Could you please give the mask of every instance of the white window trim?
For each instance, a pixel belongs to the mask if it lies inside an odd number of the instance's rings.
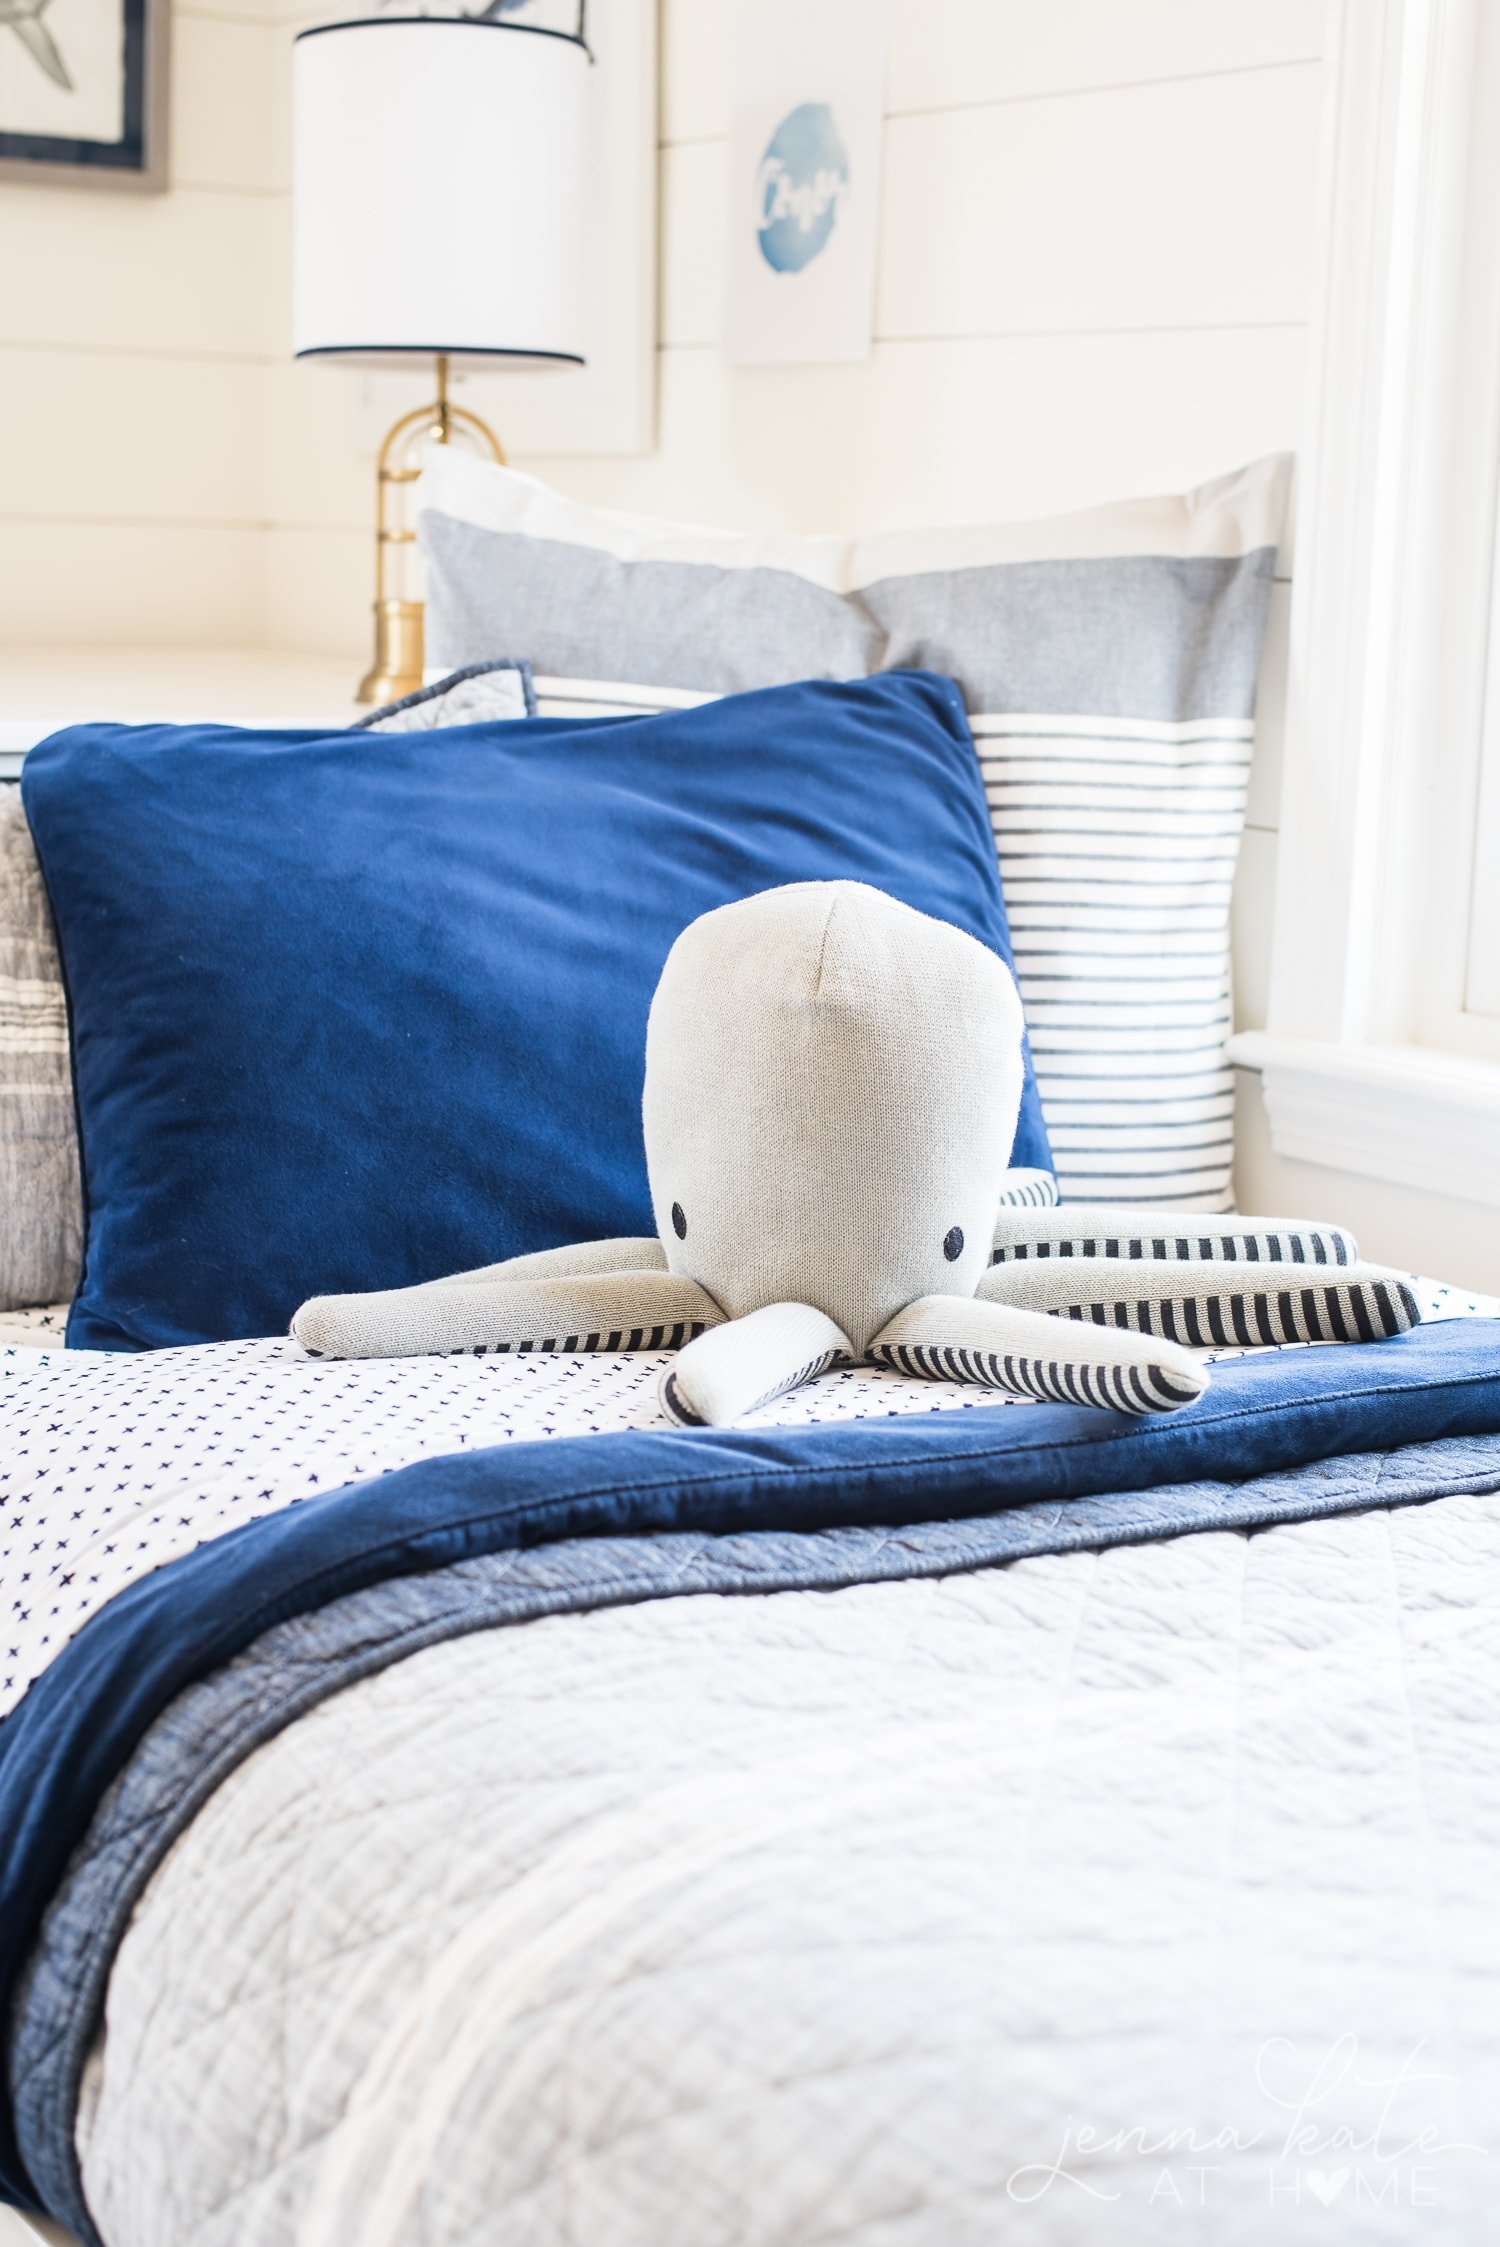
[[[1231,1059],[1261,1071],[1276,1152],[1500,1206],[1500,1063],[1441,1049],[1442,1007],[1431,1000],[1444,946],[1431,940],[1434,873],[1466,771],[1470,805],[1482,722],[1500,442],[1500,289],[1473,289],[1476,256],[1500,264],[1494,193],[1476,194],[1491,154],[1469,127],[1482,71],[1492,66],[1499,0],[1331,0],[1312,327],[1309,437],[1301,479],[1273,962],[1267,1028],[1231,1040]]]

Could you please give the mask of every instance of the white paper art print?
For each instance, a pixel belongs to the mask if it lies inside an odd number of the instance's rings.
[[[726,353],[736,363],[799,363],[861,360],[869,355],[872,333],[879,212],[884,48],[884,0],[737,0],[730,41],[731,123]]]
[[[164,111],[169,0],[0,0],[0,176],[44,180],[50,172],[96,185],[165,186]]]

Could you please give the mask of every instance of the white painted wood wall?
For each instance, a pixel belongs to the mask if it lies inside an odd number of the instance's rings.
[[[263,628],[262,429],[270,341],[269,308],[277,290],[270,216],[277,184],[270,123],[277,38],[255,0],[195,0],[174,10],[172,30],[172,192],[159,196],[0,182],[0,448],[0,641],[254,640]]]
[[[867,367],[729,369],[717,353],[726,181],[725,0],[662,0],[659,448],[642,458],[519,459],[584,498],[693,519],[810,530],[1023,516],[1191,483],[1302,436],[1323,0],[890,0],[887,168],[876,346]],[[174,15],[174,191],[156,201],[44,188],[0,189],[8,285],[1,299],[0,639],[257,642],[362,654],[369,587],[372,453],[381,426],[418,388],[288,362],[289,200],[286,99],[291,28],[329,13],[302,0],[187,0]],[[1375,1254],[1468,1272],[1466,1211],[1442,1198],[1279,1162],[1269,1154],[1257,1080],[1244,1080],[1241,1199],[1349,1217]],[[1239,1024],[1262,1022],[1269,953],[1289,584],[1276,586],[1250,816],[1235,900]],[[468,383],[464,394],[505,433],[507,384],[502,376]]]
[[[1320,0],[892,0],[886,221],[875,356],[867,368],[731,371],[717,357],[725,153],[724,0],[663,0],[660,450],[642,459],[547,461],[545,471],[581,494],[691,516],[808,528],[1039,513],[1113,493],[1173,487],[1298,436],[1307,227],[1317,120]],[[368,571],[369,457],[380,415],[349,411],[348,378],[288,363],[287,65],[292,27],[330,12],[301,0],[184,0],[174,13],[173,190],[161,199],[8,184],[0,193],[8,285],[0,298],[0,411],[9,440],[0,459],[0,640],[270,640],[325,648],[362,645]],[[467,394],[505,430],[505,377],[470,382]],[[380,377],[382,406],[421,388]]]
[[[1297,439],[1302,398],[1308,233],[1319,106],[1320,0],[891,0],[886,191],[876,350],[867,368],[728,369],[718,357],[727,158],[725,0],[662,0],[660,389],[657,452],[634,459],[519,459],[584,497],[692,519],[817,530],[1044,513],[1110,495],[1176,487]],[[368,592],[372,452],[385,423],[420,387],[286,362],[283,285],[266,382],[268,630],[286,645],[361,645]],[[462,394],[506,436],[507,377],[469,378]],[[277,209],[278,250],[285,257],[285,205]]]

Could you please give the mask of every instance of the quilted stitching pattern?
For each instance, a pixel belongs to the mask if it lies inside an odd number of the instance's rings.
[[[222,1786],[156,1872],[119,1952],[78,2129],[88,2198],[110,2247],[269,2247],[346,2237],[377,2247],[911,2247],[1161,2238],[1163,2203],[1208,2247],[1307,2236],[1348,2247],[1434,2231],[1462,2243],[1486,2237],[1500,2061],[1500,1929],[1493,1906],[1500,1800],[1500,1507],[1461,1496],[1244,1536],[1217,1533],[928,1581],[732,1599],[706,1595],[546,1620],[437,1645],[327,1702],[259,1751]],[[1290,2148],[1299,2097],[1322,2087]],[[1343,2128],[1363,2150],[1320,2150]],[[1118,2142],[1080,2151],[1081,2127]]]

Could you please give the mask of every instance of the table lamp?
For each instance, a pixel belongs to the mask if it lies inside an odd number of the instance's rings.
[[[457,439],[504,461],[499,441],[479,417],[449,402],[449,369],[459,361],[522,367],[583,363],[588,164],[587,95],[590,60],[581,1],[576,30],[552,30],[502,18],[503,0],[481,15],[391,15],[316,26],[299,33],[294,47],[294,349],[296,356],[390,368],[435,360],[437,398],[395,422],[377,462],[375,661],[358,689],[361,702],[388,701],[420,685],[423,667],[422,602],[413,596],[415,531],[402,518],[402,489],[416,482],[421,447]]]

